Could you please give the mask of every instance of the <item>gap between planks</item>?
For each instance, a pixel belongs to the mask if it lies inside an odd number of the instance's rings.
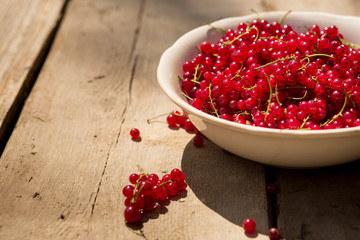
[[[57,21],[53,28],[45,40],[42,47],[39,52],[34,61],[22,84],[14,101],[10,107],[3,121],[3,123],[0,129],[0,158],[4,151],[6,145],[14,129],[22,110],[26,100],[30,93],[33,87],[47,57],[57,33],[60,26],[64,17],[68,5],[71,0],[65,0]]]

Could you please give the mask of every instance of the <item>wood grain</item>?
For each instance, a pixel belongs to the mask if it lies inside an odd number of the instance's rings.
[[[11,128],[21,106],[34,80],[34,74],[36,74],[44,57],[45,52],[51,39],[53,30],[55,29],[61,16],[61,11],[65,1],[63,0],[56,1],[36,0],[32,1],[12,0],[3,0],[0,6],[0,20],[1,24],[0,31],[0,126],[0,148],[3,149],[6,140],[6,136]]]

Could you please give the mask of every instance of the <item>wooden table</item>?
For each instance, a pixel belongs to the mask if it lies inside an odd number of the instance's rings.
[[[124,223],[124,199],[122,189],[127,183],[130,173],[155,173],[162,175],[174,168],[180,168],[185,172],[188,185],[187,191],[169,204],[147,215],[146,221],[133,229],[142,232],[149,239],[268,239],[267,232],[270,227],[278,226],[284,239],[360,239],[360,162],[313,170],[294,170],[276,169],[249,161],[226,153],[208,140],[202,148],[195,148],[192,143],[193,136],[180,129],[176,131],[168,128],[164,116],[149,124],[146,120],[178,108],[165,96],[157,83],[156,70],[160,55],[180,36],[193,28],[225,17],[247,15],[252,11],[293,10],[323,11],[341,14],[360,15],[360,2],[353,0],[300,1],[290,0],[225,0],[219,1],[184,0],[2,0],[0,6],[0,133],[1,158],[0,163],[0,239],[143,239],[128,229]],[[250,236],[244,234],[241,221],[249,216],[257,222],[257,233]],[[268,182],[276,182],[281,189],[276,198],[269,198],[264,190]],[[140,128],[142,139],[138,143],[130,139],[129,130],[134,127]]]

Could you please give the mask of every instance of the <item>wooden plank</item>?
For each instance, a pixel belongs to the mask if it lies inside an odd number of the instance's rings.
[[[155,122],[148,125],[145,120],[176,109],[161,91],[156,82],[156,71],[158,60],[163,51],[175,41],[180,35],[193,28],[227,16],[232,16],[250,13],[250,4],[246,1],[206,1],[145,1],[144,9],[138,42],[134,56],[136,63],[136,69],[132,83],[131,102],[126,111],[119,142],[110,155],[102,186],[99,193],[91,224],[90,235],[108,238],[115,236],[125,239],[133,239],[137,236],[130,232],[123,223],[122,213],[124,209],[122,203],[124,199],[120,193],[121,187],[128,184],[128,177],[131,173],[152,172],[161,175],[175,167],[181,168],[185,172],[189,186],[186,195],[151,214],[141,228],[147,239],[247,239],[241,226],[243,219],[250,216],[256,220],[259,234],[254,236],[260,239],[268,239],[264,236],[268,228],[267,204],[265,193],[264,168],[260,165],[226,154],[212,143],[206,142],[204,148],[196,149],[191,143],[192,136],[181,130],[175,131],[169,130],[165,121],[165,117],[159,118],[160,122]],[[142,142],[131,142],[128,133],[132,127],[138,127],[142,133]],[[214,6],[207,9],[204,4]]]
[[[240,225],[245,216],[256,219],[259,234],[252,237],[264,240],[268,227],[267,204],[264,190],[265,179],[263,166],[231,155],[224,154],[222,150],[208,141],[203,149],[195,149],[190,142],[193,136],[181,130],[171,131],[163,121],[147,125],[146,120],[159,114],[171,111],[175,108],[161,91],[156,82],[155,72],[160,55],[179,36],[192,28],[227,16],[247,14],[255,2],[229,0],[220,2],[213,0],[214,8],[205,8],[207,1],[172,1],[160,0],[118,1],[72,0],[69,5],[66,16],[48,58],[28,100],[0,161],[0,197],[3,206],[0,210],[0,239],[29,238],[73,239],[78,238],[119,239],[132,239],[136,237],[125,226],[123,221],[124,201],[121,192],[130,173],[148,171],[160,174],[178,166],[185,171],[189,185],[186,195],[171,203],[159,212],[155,212],[143,226],[143,230],[150,239],[205,239],[214,238],[239,239],[246,238]],[[131,142],[128,132],[133,126],[140,128],[142,135],[142,142]]]
[[[48,58],[21,115],[15,130],[9,141],[0,161],[0,195],[1,202],[0,217],[0,239],[65,239],[86,238],[88,222],[91,216],[110,150],[116,143],[123,119],[123,113],[128,103],[128,93],[131,75],[131,62],[129,62],[136,30],[137,15],[140,1],[80,1],[71,1],[65,18]]]
[[[64,4],[65,0],[56,1],[36,0],[32,1],[14,0],[3,0],[0,6],[0,20],[1,24],[0,31],[0,126],[0,149],[2,150],[4,146],[8,132],[11,128],[21,106],[26,97],[26,95],[34,80],[34,75],[40,66],[46,52],[49,41],[61,15],[61,10]]]

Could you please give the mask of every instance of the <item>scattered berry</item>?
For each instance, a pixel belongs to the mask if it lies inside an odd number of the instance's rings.
[[[134,128],[130,130],[130,136],[131,136],[133,140],[138,140],[140,137],[140,131],[136,128]]]
[[[245,233],[250,234],[254,233],[255,232],[256,224],[254,220],[250,218],[246,218],[243,222],[243,226]]]
[[[279,188],[277,184],[273,183],[270,183],[266,185],[266,193],[269,195],[275,195],[279,193]]]
[[[270,240],[276,240],[280,239],[280,233],[278,229],[276,228],[271,228],[269,231],[268,235],[269,235]]]
[[[204,139],[202,135],[200,134],[196,134],[193,140],[193,145],[194,143],[195,147],[202,147],[204,142]]]

